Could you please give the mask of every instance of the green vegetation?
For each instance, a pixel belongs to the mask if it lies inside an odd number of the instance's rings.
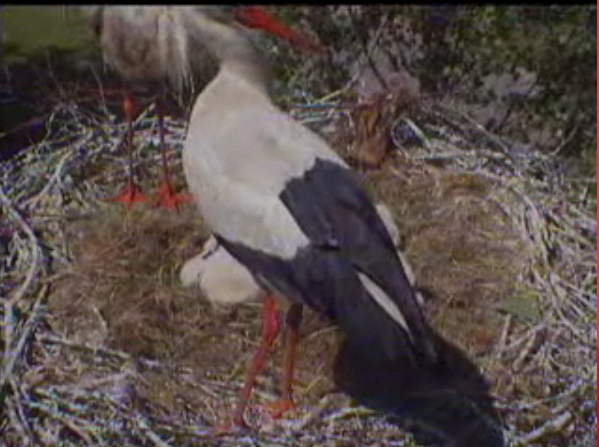
[[[554,6],[489,6],[480,7],[426,6],[372,6],[282,7],[277,10],[287,21],[316,36],[326,48],[325,54],[309,61],[304,56],[282,51],[275,55],[279,76],[294,88],[324,95],[342,87],[355,75],[357,62],[365,60],[378,78],[385,78],[390,70],[407,71],[419,79],[424,93],[469,103],[473,107],[491,107],[491,119],[483,123],[490,130],[524,143],[580,161],[585,172],[596,172],[596,84],[597,24],[596,5]],[[288,67],[302,63],[301,76]]]
[[[271,42],[273,57],[284,101],[293,101],[292,96],[310,94],[322,96],[345,87],[365,66],[374,71],[376,78],[384,78],[392,71],[406,70],[420,81],[423,92],[464,102],[474,107],[491,107],[490,120],[482,123],[490,130],[524,143],[574,159],[586,175],[596,173],[596,5],[554,6],[489,6],[478,7],[428,6],[334,6],[317,7],[301,6],[272,7],[276,14],[295,27],[316,37],[324,46],[324,51],[309,55],[290,50],[288,45]],[[72,63],[76,67],[98,61],[98,48],[92,43],[89,27],[79,10],[62,6],[8,6],[0,9],[3,65],[44,60],[39,56],[49,50],[69,55],[52,75],[72,81],[72,75],[65,66]],[[489,78],[510,77],[510,86],[501,89],[489,88]]]
[[[87,24],[80,12],[61,6],[7,6],[0,8],[0,23],[2,28],[3,63],[20,62],[37,53],[50,49],[89,51],[92,45]]]
[[[86,94],[76,93],[78,87],[88,88],[96,86],[101,62],[98,46],[93,40],[89,25],[78,9],[61,6],[2,6],[0,10],[1,54],[0,61],[0,93],[2,97],[2,107],[0,111],[0,132],[1,138],[0,160],[17,153],[43,135],[43,127],[35,126],[57,110],[63,110],[71,101],[84,99]],[[101,83],[107,84],[105,75]]]
[[[588,147],[596,148],[596,86],[597,82],[596,63],[597,42],[596,35],[596,5],[582,6],[513,6],[509,7],[489,6],[471,9],[465,8],[453,14],[439,38],[441,51],[428,51],[429,58],[446,62],[442,81],[454,85],[462,83],[469,87],[479,87],[485,76],[507,73],[518,78],[531,73],[533,79],[527,90],[506,97],[508,112],[501,122],[497,123],[497,130],[506,130],[528,137],[527,129],[534,128],[548,132],[550,141],[544,142],[550,150],[559,150],[566,155],[584,155]],[[425,29],[435,24],[430,18],[432,9],[422,9],[420,19]],[[490,102],[498,99],[490,91],[489,98],[475,96],[474,100]],[[431,87],[437,87],[439,79],[433,81]],[[512,115],[518,119],[509,122]]]

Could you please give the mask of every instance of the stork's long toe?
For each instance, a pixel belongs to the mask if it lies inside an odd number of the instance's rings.
[[[146,196],[141,192],[141,190],[137,184],[133,182],[129,182],[125,189],[117,196],[112,198],[104,199],[107,201],[116,202],[120,202],[124,204],[127,209],[131,209],[136,203],[146,202],[148,200]]]
[[[172,187],[168,179],[164,179],[159,189],[159,193],[160,197],[156,205],[157,207],[166,209],[172,211],[178,211],[180,204],[188,203],[192,201],[191,195],[187,194],[179,194],[174,192]]]

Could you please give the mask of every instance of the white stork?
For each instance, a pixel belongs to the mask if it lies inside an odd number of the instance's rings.
[[[176,87],[180,87],[187,81],[189,69],[178,65],[182,61],[187,62],[188,58],[180,53],[187,50],[182,44],[181,36],[175,30],[183,30],[181,24],[177,22],[178,14],[170,14],[167,8],[161,7],[125,6],[108,7],[94,6],[86,8],[88,13],[92,15],[94,29],[103,51],[104,60],[130,84],[140,83],[152,86],[157,86],[160,92],[155,104],[158,119],[159,143],[162,159],[163,177],[159,192],[158,206],[171,210],[177,210],[179,205],[191,199],[184,194],[175,194],[170,179],[165,137],[164,114],[164,84],[169,81]],[[133,139],[133,123],[137,108],[135,98],[125,89],[124,94],[123,108],[128,127],[127,137],[129,172],[128,184],[122,193],[112,200],[123,202],[129,209],[134,203],[147,201],[135,181],[132,161]]]
[[[193,108],[183,154],[184,169],[188,185],[206,222],[221,245],[238,261],[248,269],[264,291],[264,325],[262,342],[247,376],[240,401],[233,415],[233,425],[243,425],[244,410],[254,382],[279,331],[278,299],[284,298],[291,302],[286,319],[287,338],[282,400],[274,406],[276,414],[293,407],[291,390],[294,348],[303,304],[333,320],[346,333],[349,349],[357,350],[374,365],[382,359],[404,359],[417,368],[435,364],[437,357],[430,331],[389,233],[357,176],[322,138],[274,105],[270,95],[270,71],[265,59],[252,43],[244,27],[261,28],[286,39],[301,42],[301,38],[257,7],[222,8],[191,7],[165,7],[182,27],[171,31],[184,40],[178,43],[192,53],[200,44],[220,62],[217,75],[198,97]],[[184,70],[187,64],[175,58],[169,67]]]
[[[222,15],[218,9],[205,9],[184,15],[190,31],[220,62],[220,71],[198,98],[193,109],[183,155],[185,175],[192,195],[203,198],[198,202],[201,213],[218,240],[230,254],[247,267],[268,294],[265,298],[265,328],[263,342],[248,376],[233,422],[242,425],[244,408],[254,380],[278,332],[274,296],[283,296],[293,303],[287,320],[293,333],[301,317],[300,306],[305,304],[331,318],[342,328],[353,348],[373,352],[382,357],[410,357],[415,364],[427,365],[437,360],[426,323],[409,280],[396,253],[392,239],[357,176],[328,145],[324,140],[274,105],[269,94],[270,80],[268,64],[233,18]],[[266,28],[285,37],[292,36],[280,24],[257,9],[241,8],[235,18],[247,26]],[[290,373],[288,369],[280,409],[287,409],[291,404]]]

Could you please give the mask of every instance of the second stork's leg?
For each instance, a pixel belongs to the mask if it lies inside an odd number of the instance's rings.
[[[262,370],[266,361],[267,356],[275,341],[280,331],[280,319],[278,305],[275,299],[271,296],[266,296],[263,300],[264,307],[262,337],[259,348],[253,359],[251,367],[247,374],[238,404],[234,412],[231,424],[217,429],[218,432],[224,432],[233,426],[241,427],[245,426],[243,415],[255,383],[255,379]]]
[[[296,354],[299,337],[299,329],[303,316],[303,305],[294,302],[287,311],[285,325],[285,343],[283,373],[282,396],[280,400],[276,401],[268,406],[270,413],[273,418],[279,418],[287,411],[294,409],[295,405],[293,399],[293,380]]]
[[[135,203],[142,202],[147,200],[141,191],[135,180],[135,169],[133,163],[133,136],[134,132],[133,127],[133,122],[135,118],[136,108],[136,103],[134,98],[127,92],[124,92],[123,109],[127,123],[127,135],[126,140],[128,164],[128,183],[122,193],[115,198],[108,200],[122,202],[129,210]]]
[[[161,93],[156,101],[156,110],[158,118],[159,137],[159,141],[162,160],[163,174],[163,179],[159,190],[160,198],[157,205],[159,207],[168,209],[172,211],[178,211],[179,204],[182,203],[190,202],[191,199],[189,195],[185,194],[176,194],[173,189],[170,179],[170,174],[169,169],[165,135],[166,131],[164,123],[164,95]]]

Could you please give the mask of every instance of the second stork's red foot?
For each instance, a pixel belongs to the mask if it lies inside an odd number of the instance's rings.
[[[128,184],[121,194],[113,198],[105,199],[108,201],[114,201],[123,203],[127,209],[131,209],[135,203],[148,201],[146,197],[138,186],[135,181],[135,177],[133,161],[133,132],[134,134],[133,123],[134,117],[136,113],[137,105],[135,99],[125,91],[124,93],[123,108],[128,126],[127,133],[126,142],[128,153]]]
[[[172,186],[168,180],[164,180],[161,185],[159,189],[159,193],[160,197],[156,205],[157,207],[164,208],[171,211],[178,211],[180,204],[187,203],[191,202],[192,198],[190,194],[179,194],[174,192]]]
[[[124,204],[127,209],[131,209],[135,203],[145,202],[149,199],[142,193],[140,188],[134,182],[130,182],[121,194],[113,198],[105,199],[108,201],[120,202]]]
[[[163,181],[159,190],[160,198],[157,204],[158,207],[167,209],[173,211],[178,211],[179,204],[191,202],[191,196],[187,194],[177,194],[174,192],[170,182],[169,167],[166,146],[166,131],[164,123],[164,117],[163,113],[164,105],[163,103],[164,99],[163,95],[160,95],[156,102],[156,108],[158,120],[158,124],[160,145],[160,150],[162,159],[163,173]]]

